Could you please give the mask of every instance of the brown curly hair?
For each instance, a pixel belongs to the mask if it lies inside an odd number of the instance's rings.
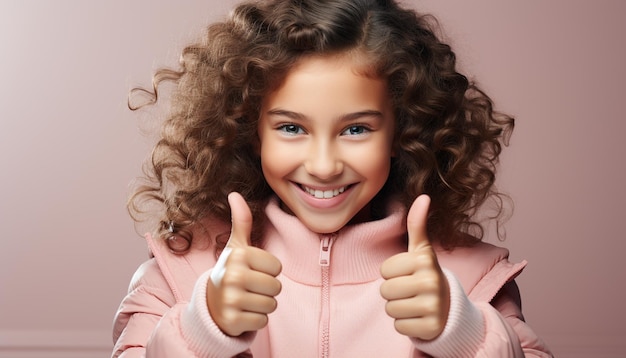
[[[171,97],[171,109],[162,129],[162,134],[145,169],[147,180],[132,194],[128,206],[131,214],[137,221],[146,199],[154,199],[164,207],[159,234],[167,239],[172,231],[186,240],[183,246],[169,245],[174,251],[185,252],[192,240],[188,227],[207,216],[229,223],[230,213],[227,196],[232,191],[240,192],[248,202],[254,217],[253,242],[259,246],[265,219],[264,208],[273,193],[265,181],[255,147],[258,143],[257,122],[263,96],[277,86],[297,60],[310,54],[332,54],[356,50],[366,56],[375,74],[387,78],[396,118],[395,154],[388,181],[377,198],[395,195],[408,207],[419,194],[428,193],[432,200],[428,223],[431,237],[447,248],[482,240],[483,228],[474,218],[477,211],[489,197],[497,198],[495,219],[503,214],[502,195],[494,187],[496,167],[502,146],[506,145],[514,124],[513,117],[494,111],[491,98],[456,70],[455,53],[436,36],[437,24],[433,17],[402,8],[392,0],[272,0],[244,3],[236,7],[225,21],[209,25],[201,40],[183,49],[179,70],[159,69],[153,79],[153,90],[134,89],[152,94],[151,102],[157,102],[159,85],[167,81],[178,84]]]

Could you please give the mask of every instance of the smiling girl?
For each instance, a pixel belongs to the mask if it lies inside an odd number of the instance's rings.
[[[296,216],[311,230],[318,233],[331,233],[339,230],[351,221],[372,221],[370,202],[386,183],[390,171],[395,125],[394,113],[388,94],[386,80],[377,77],[369,78],[360,73],[364,68],[355,64],[354,56],[364,56],[360,54],[340,54],[302,58],[287,74],[280,86],[266,96],[262,104],[258,126],[261,165],[265,179],[274,192],[281,198],[281,204],[284,210]]]
[[[500,150],[513,126],[513,118],[493,111],[491,100],[456,70],[454,52],[434,35],[429,18],[385,0],[275,0],[239,4],[226,21],[210,25],[202,41],[184,49],[180,71],[162,69],[155,74],[155,92],[162,81],[177,82],[169,114],[147,170],[147,180],[133,195],[128,208],[137,219],[147,198],[161,204],[160,227],[146,237],[153,257],[138,269],[115,317],[113,357],[230,357],[234,356],[277,357],[551,357],[549,350],[523,320],[515,278],[527,263],[509,263],[507,250],[482,242],[482,229],[473,214],[490,197],[500,198],[493,185]]]

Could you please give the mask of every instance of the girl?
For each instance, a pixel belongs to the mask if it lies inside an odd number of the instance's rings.
[[[493,110],[490,98],[455,70],[455,53],[435,36],[428,17],[403,9],[391,0],[276,0],[245,3],[235,8],[227,21],[210,25],[201,42],[184,49],[180,71],[159,70],[155,77],[154,100],[161,81],[176,81],[171,109],[148,167],[148,179],[132,196],[129,207],[135,218],[142,214],[144,199],[155,200],[162,207],[160,228],[146,238],[153,257],[138,269],[115,317],[113,357],[223,357],[242,356],[269,357],[497,357],[550,356],[549,350],[524,322],[515,279],[526,263],[509,263],[507,250],[481,242],[482,229],[474,213],[488,199],[502,197],[493,187],[496,161],[513,127],[513,119]]]

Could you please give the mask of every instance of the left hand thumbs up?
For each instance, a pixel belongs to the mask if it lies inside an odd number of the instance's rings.
[[[386,305],[386,311],[389,316],[395,319],[395,329],[402,334],[424,340],[431,340],[440,335],[446,325],[450,303],[450,292],[447,280],[438,263],[436,255],[432,248],[427,232],[427,218],[430,201],[430,197],[421,194],[413,203],[407,215],[408,251],[395,255],[386,260],[381,267],[381,273],[385,281],[381,286],[380,291],[383,298],[388,301]]]

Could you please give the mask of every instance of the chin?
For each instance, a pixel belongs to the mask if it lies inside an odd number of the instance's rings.
[[[313,222],[305,220],[301,220],[306,227],[313,232],[320,234],[330,234],[335,233],[342,229],[348,223],[339,222],[341,223],[327,223]]]

